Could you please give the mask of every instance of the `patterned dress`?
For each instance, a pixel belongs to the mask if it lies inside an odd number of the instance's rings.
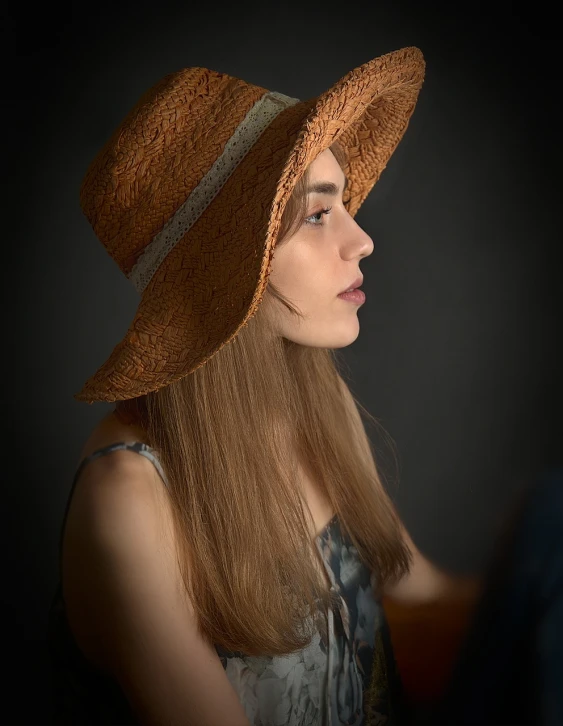
[[[370,726],[400,723],[401,684],[393,655],[388,627],[381,601],[374,599],[374,584],[372,572],[362,563],[354,546],[342,533],[336,514],[315,540],[330,579],[333,605],[327,616],[319,611],[317,630],[309,645],[302,650],[283,656],[248,656],[240,652],[230,652],[217,645],[216,650],[231,684],[239,696],[249,722],[255,726]],[[94,667],[84,656],[74,639],[67,620],[60,579],[49,612],[48,639],[52,668],[53,724],[138,724],[123,691],[115,681]],[[81,471],[88,461],[124,447],[151,459],[166,485],[166,477],[154,450],[143,442],[121,442],[100,449],[82,460],[76,472],[68,499],[60,536],[60,552],[65,523],[73,491]]]

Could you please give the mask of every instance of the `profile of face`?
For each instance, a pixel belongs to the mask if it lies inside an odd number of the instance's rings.
[[[276,286],[304,314],[304,320],[294,316],[282,304],[276,312],[276,329],[282,337],[306,346],[332,348],[341,348],[353,343],[359,333],[358,304],[338,297],[339,293],[350,287],[356,278],[362,274],[359,261],[373,252],[373,241],[348,212],[343,202],[345,176],[331,149],[325,149],[309,166],[310,180],[307,197],[308,205],[307,216],[296,233],[285,243],[274,250],[270,279]],[[331,195],[328,189],[313,189],[322,185],[334,185],[336,193]]]

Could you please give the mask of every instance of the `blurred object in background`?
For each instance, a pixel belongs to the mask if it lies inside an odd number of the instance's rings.
[[[543,472],[525,488],[509,513],[497,540],[490,566],[485,575],[482,595],[476,604],[470,597],[404,607],[388,599],[383,600],[406,699],[416,724],[479,726],[514,726],[518,724],[563,725],[563,468]]]

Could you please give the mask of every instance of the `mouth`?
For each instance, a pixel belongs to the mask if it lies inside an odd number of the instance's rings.
[[[350,284],[343,290],[339,293],[337,294],[340,294],[358,289],[361,285],[363,282],[363,276],[359,276]]]

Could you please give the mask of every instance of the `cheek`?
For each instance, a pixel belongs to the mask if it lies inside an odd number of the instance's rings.
[[[323,303],[330,295],[333,288],[338,285],[332,270],[333,261],[328,259],[328,255],[319,244],[305,243],[302,239],[299,244],[291,249],[282,249],[280,254],[274,256],[270,278],[278,287],[281,291],[307,302],[308,305],[317,305]],[[292,243],[297,241],[292,239]]]

